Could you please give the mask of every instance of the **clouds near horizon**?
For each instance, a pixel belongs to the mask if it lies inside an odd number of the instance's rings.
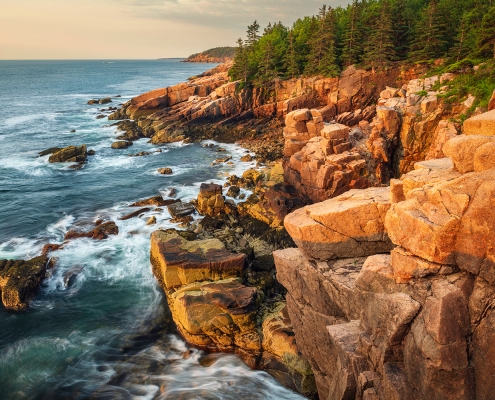
[[[59,59],[183,57],[212,47],[234,45],[237,38],[244,37],[247,25],[256,19],[263,28],[269,22],[281,21],[288,26],[298,18],[316,13],[324,2],[320,0],[280,0],[276,1],[258,0],[69,0],[0,0],[0,59]],[[329,0],[324,3],[333,6],[349,4],[349,0]]]

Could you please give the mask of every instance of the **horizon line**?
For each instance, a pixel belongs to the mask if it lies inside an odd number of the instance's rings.
[[[158,58],[60,58],[34,59],[36,58],[28,59],[29,58],[23,59],[24,58],[18,59],[0,59],[0,61],[108,61],[106,60],[113,61],[155,61],[169,59],[186,59],[189,57],[162,57]]]

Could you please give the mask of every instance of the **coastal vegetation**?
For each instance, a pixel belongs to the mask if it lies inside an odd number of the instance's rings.
[[[236,51],[235,47],[231,47],[225,46],[227,47],[217,47],[198,53],[193,54],[183,61],[185,62],[224,62],[234,57]]]
[[[291,79],[302,75],[307,76],[322,75],[328,77],[337,76],[340,71],[351,65],[374,71],[383,70],[402,64],[422,64],[434,67],[435,60],[442,59],[442,68],[459,71],[467,65],[474,65],[495,58],[495,5],[492,0],[355,0],[347,6],[334,8],[323,5],[317,15],[300,18],[289,27],[280,22],[270,23],[260,34],[260,26],[256,21],[248,27],[246,40],[239,39],[230,76],[232,80],[241,80],[244,85],[271,88],[278,79]]]

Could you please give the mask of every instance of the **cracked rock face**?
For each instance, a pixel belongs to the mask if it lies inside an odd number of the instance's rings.
[[[338,258],[361,257],[373,254],[390,251],[392,249],[392,245],[385,231],[384,222],[386,213],[390,207],[390,196],[388,188],[370,188],[363,190],[352,190],[338,197],[311,206],[307,206],[288,215],[285,220],[285,227],[300,249],[309,257],[321,260]]]
[[[299,248],[274,252],[278,280],[287,288],[288,313],[293,323],[298,347],[312,365],[321,398],[336,399],[464,400],[493,398],[495,387],[493,372],[495,365],[495,313],[492,309],[495,302],[495,169],[491,160],[493,144],[489,136],[471,135],[452,138],[444,147],[444,153],[452,158],[433,160],[417,163],[414,170],[391,182],[391,187],[350,192],[336,198],[298,210],[286,218],[285,226]]]

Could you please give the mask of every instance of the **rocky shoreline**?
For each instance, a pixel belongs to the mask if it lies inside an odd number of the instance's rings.
[[[153,91],[130,100],[108,117],[123,133],[117,138],[127,143],[147,137],[153,144],[213,140],[237,143],[255,153],[258,167],[246,171],[242,177],[229,176],[224,186],[203,183],[196,201],[189,203],[156,197],[136,203],[136,207],[166,206],[180,229],[158,230],[151,237],[151,265],[166,298],[176,327],[187,342],[203,350],[238,353],[251,368],[265,369],[286,386],[310,398],[353,399],[473,398],[492,389],[481,363],[493,363],[493,357],[485,357],[485,339],[492,336],[490,313],[474,304],[476,300],[488,305],[494,298],[490,249],[494,234],[483,218],[491,222],[490,206],[480,198],[490,198],[495,111],[479,110],[462,125],[451,120],[470,109],[473,99],[454,105],[441,100],[455,74],[420,79],[421,70],[394,71],[378,74],[349,68],[337,78],[308,78],[282,82],[272,99],[256,89],[239,89],[239,83],[227,80],[228,63],[175,86]],[[38,271],[19,293],[17,302],[4,301],[5,306],[15,309],[25,308],[42,280]],[[116,232],[111,221],[100,221],[92,231],[67,233],[67,240],[79,237],[103,238]],[[13,264],[0,261],[0,276],[9,276]],[[60,153],[77,157],[72,149],[55,149],[53,157]],[[244,202],[236,201],[242,189],[252,193]],[[482,243],[474,249],[468,242],[473,235]],[[195,222],[190,215],[197,211],[203,218]],[[145,207],[123,218],[141,215]],[[450,387],[438,385],[439,379],[449,382]],[[57,247],[47,245],[45,255]],[[457,306],[463,315],[450,311]]]

